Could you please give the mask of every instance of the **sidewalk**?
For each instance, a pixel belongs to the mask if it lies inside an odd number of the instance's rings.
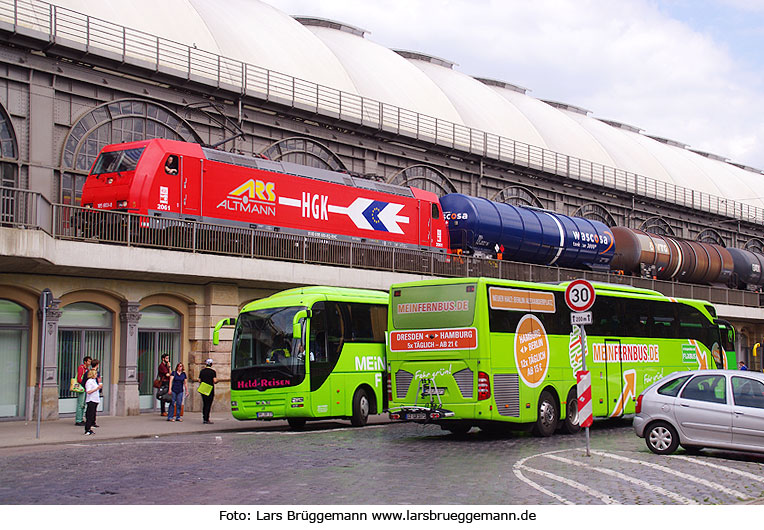
[[[266,422],[244,422],[236,420],[229,413],[223,412],[211,413],[212,424],[203,424],[201,412],[192,412],[184,416],[182,422],[168,422],[166,417],[161,417],[158,412],[146,413],[136,416],[98,416],[97,421],[99,427],[93,429],[96,434],[92,436],[84,436],[84,426],[75,426],[73,417],[58,420],[42,421],[40,425],[40,437],[36,438],[37,428],[37,421],[8,421],[0,422],[0,448],[23,447],[38,445],[87,442],[89,440],[108,440],[160,436],[180,433],[215,432],[270,428],[284,428],[288,422],[281,420]]]

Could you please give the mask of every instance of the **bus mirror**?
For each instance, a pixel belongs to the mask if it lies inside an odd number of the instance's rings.
[[[213,344],[218,346],[219,342],[219,333],[221,328],[225,326],[235,326],[236,322],[236,318],[228,318],[220,320],[216,325],[213,332]]]
[[[299,341],[302,337],[302,321],[310,317],[310,310],[302,310],[297,312],[294,316],[293,321],[293,329],[292,333],[293,339],[298,339]]]

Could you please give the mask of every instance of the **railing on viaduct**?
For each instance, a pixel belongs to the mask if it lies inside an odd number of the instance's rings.
[[[38,0],[0,0],[0,29],[11,41],[17,36],[38,41],[42,47],[68,51],[74,56],[88,55],[102,57],[116,64],[126,64],[150,73],[160,73],[184,81],[191,81],[262,100],[461,151],[568,178],[735,219],[764,225],[764,209],[560,153],[398,107],[232,59]]]
[[[250,258],[270,259],[305,263],[446,277],[474,277],[481,276],[538,282],[557,282],[581,278],[595,281],[629,285],[656,290],[673,297],[704,299],[713,303],[752,307],[762,307],[760,293],[713,286],[695,285],[598,272],[586,271],[448,254],[389,246],[326,239],[239,226],[231,226],[176,219],[170,219],[98,210],[48,202],[41,194],[25,190],[0,187],[0,226],[42,230],[57,239],[222,255]]]

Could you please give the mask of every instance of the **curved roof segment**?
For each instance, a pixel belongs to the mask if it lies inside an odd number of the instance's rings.
[[[525,90],[499,81],[472,78],[454,69],[452,63],[416,52],[395,52],[364,38],[364,31],[341,23],[312,18],[293,18],[258,0],[227,0],[223,9],[218,0],[54,0],[56,4],[75,11],[314,83],[418,113],[599,164],[644,176],[669,185],[675,185],[764,209],[760,191],[763,173],[695,152],[682,145],[649,137],[636,128],[591,117],[588,112],[567,105],[541,101],[526,94]],[[39,13],[40,20],[46,20],[45,14]]]

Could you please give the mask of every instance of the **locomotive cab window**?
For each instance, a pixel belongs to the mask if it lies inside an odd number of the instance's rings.
[[[179,157],[176,155],[169,155],[165,162],[165,173],[172,175],[177,175],[179,167]]]
[[[440,217],[440,212],[437,204],[433,203],[431,204],[431,208],[432,214],[431,212],[432,219],[439,219]]]
[[[118,151],[102,152],[94,164],[91,174],[96,175],[108,173],[117,173],[135,170],[144,148],[139,148],[129,149],[122,151]]]

